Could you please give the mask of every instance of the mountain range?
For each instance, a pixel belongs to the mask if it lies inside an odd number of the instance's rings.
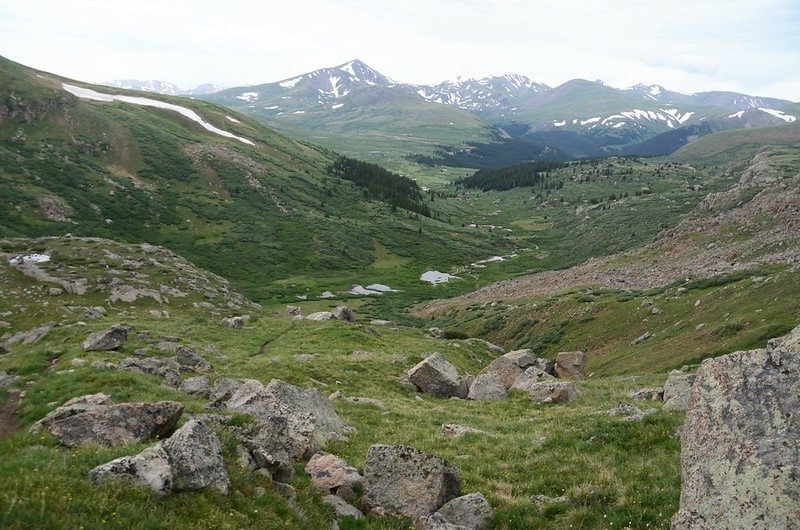
[[[110,87],[149,92],[165,95],[181,95],[185,96],[204,95],[209,95],[224,90],[224,88],[210,83],[203,84],[191,89],[184,89],[173,83],[156,80],[149,80],[143,81],[132,79],[126,79],[122,80],[114,80],[102,82],[98,84]]]
[[[600,81],[574,79],[553,87],[516,74],[450,81],[432,85],[409,84],[397,81],[357,59],[332,67],[324,68],[275,82],[237,87],[194,95],[238,110],[270,125],[316,138],[319,142],[344,151],[363,155],[382,150],[381,145],[351,146],[352,136],[398,134],[419,142],[412,149],[430,153],[431,144],[455,146],[505,137],[518,137],[530,142],[562,150],[565,157],[581,157],[615,153],[645,155],[664,155],[700,136],[723,130],[770,126],[794,122],[800,114],[800,105],[787,100],[722,91],[712,91],[684,94],[656,84],[640,84],[620,89],[609,86]],[[175,87],[165,83],[162,93],[176,94]],[[324,133],[335,133],[348,138],[325,138]],[[158,91],[158,87],[152,83],[147,89]]]

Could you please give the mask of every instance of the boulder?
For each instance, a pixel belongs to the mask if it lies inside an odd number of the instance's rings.
[[[287,316],[294,317],[302,317],[302,308],[298,306],[291,305],[287,305],[286,308],[286,312]]]
[[[484,373],[478,375],[474,380],[471,385],[468,393],[467,398],[473,400],[501,400],[507,398],[507,392],[506,387],[502,380],[498,375],[490,373]]]
[[[214,432],[203,423],[196,420],[190,420],[163,443],[163,448],[167,455],[173,477],[173,489],[178,490],[196,490],[210,488],[218,491],[223,494],[228,494],[230,483],[223,460],[220,441]]]
[[[331,311],[331,313],[335,319],[353,322],[355,321],[355,316],[351,309],[346,306],[338,306]]]
[[[555,379],[553,376],[542,370],[538,366],[534,365],[526,369],[515,381],[511,388],[519,390],[528,391],[531,385],[537,383],[544,381],[550,381]]]
[[[695,378],[695,374],[685,372],[681,370],[672,370],[669,374],[664,386],[663,396],[664,404],[664,410],[673,411],[684,411],[688,409],[692,385]]]
[[[183,411],[183,405],[177,402],[167,401],[152,403],[133,403],[111,404],[109,397],[103,394],[96,394],[71,400],[49,414],[35,424],[34,431],[44,428],[64,445],[74,447],[95,443],[108,446],[117,446],[145,442],[156,436],[161,437],[171,432]]]
[[[323,491],[329,493],[335,493],[340,486],[346,486],[351,487],[362,482],[362,477],[355,468],[351,466],[344,460],[334,455],[325,453],[315,453],[305,467],[305,472],[309,475],[314,486]]]
[[[602,411],[610,416],[623,416],[623,420],[633,422],[642,420],[646,416],[656,413],[657,409],[653,408],[641,409],[635,406],[628,404],[621,404],[616,407],[607,411]]]
[[[446,334],[444,330],[440,328],[436,327],[433,327],[428,329],[428,333],[431,338],[438,339],[445,339]]]
[[[536,360],[532,366],[538,368],[542,371],[550,375],[554,375],[555,371],[555,362],[551,360],[536,357],[538,358]]]
[[[340,497],[336,495],[330,495],[330,494],[323,497],[322,502],[333,507],[335,511],[337,519],[344,517],[351,517],[355,519],[360,519],[364,517],[363,513]]]
[[[90,479],[96,486],[109,479],[119,479],[132,481],[136,484],[147,486],[157,495],[165,495],[172,491],[173,485],[173,477],[167,454],[159,443],[133,456],[124,456],[93,468],[89,473]]]
[[[679,512],[672,519],[672,529],[745,528],[749,529],[800,528],[800,444],[800,355],[778,345],[768,349],[738,352],[703,361],[697,372],[682,432],[682,486]]]
[[[266,386],[255,380],[245,380],[224,404],[228,409],[251,414],[257,422],[268,423],[272,418],[280,417],[287,419],[287,436],[291,455],[296,458],[308,458],[330,440],[335,439],[354,430],[343,422],[336,413],[329,399],[317,389],[303,389],[275,379]]]
[[[576,397],[577,391],[573,383],[561,381],[546,381],[530,384],[526,389],[532,401],[539,403],[567,403]]]
[[[244,382],[234,379],[225,377],[221,377],[215,381],[211,396],[212,401],[209,406],[215,407],[220,406],[230,399],[232,395],[236,392],[243,383]]]
[[[419,390],[441,398],[449,398],[458,394],[461,381],[460,382],[456,367],[451,364],[440,353],[434,353],[416,365],[407,372],[411,382]]]
[[[6,388],[11,386],[15,384],[19,380],[19,376],[14,376],[16,375],[9,374],[5,371],[0,371],[0,389]]]
[[[90,334],[84,341],[83,346],[85,351],[105,351],[118,349],[123,345],[127,338],[127,328],[120,326],[115,326],[108,329],[95,333]]]
[[[581,351],[575,351],[573,352],[561,352],[557,354],[555,365],[555,373],[556,377],[564,379],[579,380],[585,379],[585,353]]]
[[[175,352],[175,359],[180,366],[199,372],[205,372],[211,370],[211,365],[201,356],[189,348],[184,346],[179,346]]]
[[[292,480],[294,471],[292,463],[292,444],[289,431],[289,420],[284,417],[276,416],[260,421],[256,424],[238,430],[237,435],[242,445],[247,452],[256,469],[267,472],[270,477],[280,482],[288,483]]]
[[[175,361],[171,362],[164,359],[152,357],[137,358],[129,357],[120,361],[118,368],[122,370],[153,375],[164,379],[169,385],[178,387],[181,383],[179,370],[179,366]]]
[[[336,320],[336,318],[331,311],[322,311],[320,312],[316,312],[309,315],[305,317],[306,320],[315,321],[327,321]]]
[[[450,500],[458,496],[460,486],[458,470],[440,458],[406,446],[374,445],[369,449],[364,466],[363,497],[363,510],[382,509],[386,513],[408,517],[413,519],[433,513]]]
[[[523,372],[527,368],[536,363],[536,356],[532,350],[524,349],[509,352],[495,359],[478,374],[478,379],[482,375],[493,375],[497,380],[501,382],[505,389],[509,389]]]
[[[221,322],[223,326],[235,329],[242,329],[245,323],[248,319],[243,316],[236,316],[234,317],[223,318]]]
[[[451,500],[430,516],[424,519],[421,526],[421,530],[483,530],[490,525],[494,517],[493,509],[483,495],[479,493],[472,493]]]
[[[486,434],[485,431],[470,427],[462,425],[456,424],[442,424],[442,435],[446,437],[453,438],[460,438],[469,434]]]
[[[632,390],[628,393],[628,398],[635,400],[642,400],[663,401],[664,391],[664,387],[651,387],[649,388],[644,388],[640,389]]]
[[[198,376],[194,377],[188,378],[181,383],[178,389],[189,394],[204,398],[207,398],[210,394],[211,389],[210,388],[209,380],[207,376]]]

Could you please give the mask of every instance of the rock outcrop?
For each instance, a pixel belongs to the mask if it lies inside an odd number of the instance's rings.
[[[84,351],[105,351],[118,349],[123,345],[127,338],[127,328],[120,326],[114,326],[110,328],[99,332],[90,334],[85,340],[83,344]]]
[[[407,371],[410,382],[419,390],[441,398],[458,397],[466,397],[461,379],[458,374],[456,367],[449,362],[439,353],[434,353]]]
[[[557,354],[555,365],[555,375],[559,378],[563,379],[580,380],[585,379],[585,353],[581,351],[575,351],[573,352],[561,352]]]
[[[45,429],[64,445],[71,447],[76,447],[94,443],[109,446],[117,446],[145,442],[154,437],[161,437],[170,433],[183,412],[183,405],[177,402],[167,401],[151,403],[129,403],[113,404],[109,396],[102,394],[95,394],[72,399],[46,416],[34,425],[34,431]]]
[[[362,482],[362,477],[355,468],[351,466],[343,459],[334,455],[326,453],[315,453],[305,467],[305,472],[310,476],[311,480],[315,487],[327,493],[335,493],[337,489],[343,486],[352,487]]]
[[[190,420],[167,440],[158,443],[133,456],[125,456],[96,467],[89,472],[90,479],[97,485],[111,478],[128,480],[148,487],[157,495],[165,495],[173,491],[212,489],[224,494],[228,494],[230,483],[223,461],[220,442],[216,434],[203,423],[196,420]]]
[[[483,530],[488,527],[494,517],[493,509],[483,495],[479,493],[473,493],[452,499],[434,513],[420,521],[417,526],[422,530]]]
[[[388,514],[398,515],[414,519],[432,514],[447,502],[458,496],[460,485],[458,470],[440,458],[406,446],[374,445],[369,449],[364,466],[363,499],[363,507],[365,511],[379,509]]]
[[[672,370],[669,375],[664,387],[663,397],[664,403],[664,410],[673,411],[684,411],[688,408],[692,385],[695,378],[695,374],[680,370]]]
[[[680,510],[672,519],[672,529],[706,529],[731,528],[764,529],[800,527],[800,382],[800,349],[792,345],[792,337],[800,337],[800,327],[794,330],[784,344],[773,344],[767,349],[738,352],[704,361],[698,371],[682,432],[682,482]]]

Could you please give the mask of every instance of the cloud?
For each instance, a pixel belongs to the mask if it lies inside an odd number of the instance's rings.
[[[336,1],[308,0],[222,3],[178,1],[113,2],[90,0],[65,2],[0,0],[0,28],[7,57],[36,67],[87,80],[119,78],[158,78],[189,86],[209,81],[229,85],[274,81],[358,57],[388,75],[405,82],[435,82],[461,75],[475,77],[514,71],[554,86],[576,76],[622,86],[639,82],[658,83],[675,90],[731,89],[750,92],[779,91],[770,95],[800,100],[792,65],[800,64],[800,37],[796,30],[800,15],[800,5],[792,0],[706,0],[638,1],[608,0],[592,3],[574,0],[408,0],[401,2]]]

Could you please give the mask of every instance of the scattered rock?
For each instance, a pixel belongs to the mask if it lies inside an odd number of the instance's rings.
[[[446,437],[453,438],[460,438],[469,434],[486,434],[486,432],[478,429],[462,425],[456,424],[442,424],[442,435]]]
[[[636,390],[632,390],[628,393],[628,397],[635,400],[642,400],[663,401],[664,393],[663,387],[651,387],[649,388],[644,388]]]
[[[211,390],[208,377],[203,375],[204,376],[199,376],[188,378],[181,383],[179,390],[189,394],[204,398],[208,398],[210,394]]]
[[[650,338],[651,335],[649,331],[648,331],[643,334],[631,342],[631,345],[637,345],[645,341]]]
[[[31,344],[37,342],[47,335],[50,331],[58,326],[58,324],[54,322],[48,322],[48,323],[28,331],[20,332],[14,334],[4,339],[4,340],[0,345],[0,354],[5,353],[9,353],[12,345],[20,343],[25,344]]]
[[[111,478],[129,480],[137,484],[147,486],[158,495],[165,495],[173,490],[173,477],[168,455],[159,443],[134,456],[124,456],[93,468],[88,474],[92,482],[96,487]]]
[[[327,321],[336,320],[336,318],[331,311],[322,311],[321,312],[317,312],[310,314],[304,318],[305,320],[316,321]]]
[[[672,370],[669,374],[664,386],[663,396],[664,402],[664,410],[673,411],[684,411],[688,409],[692,385],[696,375],[678,370]]]
[[[9,374],[5,371],[0,371],[0,389],[8,388],[16,383],[19,379],[19,377],[14,375]]]
[[[535,504],[552,504],[567,503],[568,501],[567,496],[560,496],[554,497],[541,494],[536,494],[531,497],[531,502]]]
[[[278,481],[274,480],[270,483],[273,490],[285,498],[291,501],[296,501],[297,493],[294,487],[287,483],[285,483]]]
[[[228,494],[230,482],[226,472],[221,450],[221,444],[216,434],[203,423],[196,420],[190,420],[167,440],[163,442],[163,447],[167,454],[173,476],[173,488],[177,490],[196,490],[208,488],[214,489],[223,494]]]
[[[298,306],[291,305],[287,305],[286,308],[286,312],[287,316],[294,317],[302,317],[303,315],[302,308]]]
[[[434,353],[416,365],[408,371],[409,380],[415,385],[418,390],[428,393],[441,398],[447,398],[458,395],[459,391],[460,382],[456,368],[450,363],[439,353]]]
[[[534,383],[528,386],[527,391],[532,401],[539,403],[566,403],[574,399],[577,395],[577,391],[573,383],[560,381],[546,381],[544,382]]]
[[[351,517],[356,519],[360,519],[364,517],[363,513],[340,497],[336,495],[326,495],[322,500],[322,502],[333,507],[335,511],[337,519],[344,517]]]
[[[63,294],[63,289],[56,287],[50,287],[52,288],[48,288],[48,294],[51,296],[59,296]]]
[[[314,361],[316,359],[316,355],[312,354],[297,354],[292,356],[292,358],[295,362],[306,363]]]
[[[478,375],[474,380],[471,385],[468,393],[467,398],[473,400],[501,400],[507,398],[507,392],[506,387],[501,378],[496,374],[488,373],[484,373]]]
[[[122,370],[152,375],[163,378],[167,384],[177,387],[181,384],[179,369],[180,367],[177,362],[153,357],[138,358],[128,357],[119,362],[118,368]]]
[[[245,380],[224,404],[229,409],[250,414],[263,425],[267,426],[276,418],[284,418],[286,425],[286,441],[291,449],[291,455],[296,458],[308,458],[321,448],[328,440],[335,439],[354,430],[343,422],[335,412],[329,399],[317,389],[302,389],[276,379],[265,387],[258,380]]]
[[[576,380],[581,380],[585,379],[585,353],[581,351],[575,351],[573,352],[561,352],[557,354],[555,365],[555,374],[558,378]]]
[[[184,346],[179,346],[175,352],[175,359],[181,367],[185,367],[198,372],[206,372],[211,369],[211,365],[201,356],[189,348]]]
[[[220,443],[217,435],[201,422],[196,420],[190,420],[169,438],[146,449],[137,455],[122,457],[96,467],[88,473],[95,486],[110,478],[126,479],[150,487],[153,492],[159,495],[164,495],[172,491],[209,489],[214,489],[223,494],[228,494],[230,483],[223,462]]]
[[[351,309],[346,306],[338,306],[331,311],[331,313],[335,319],[340,320],[351,322],[355,322],[355,316]]]
[[[495,376],[506,389],[510,388],[525,369],[535,364],[536,360],[536,356],[531,349],[523,349],[509,352],[495,359],[477,375],[476,381],[483,375],[490,374]]]
[[[73,358],[70,363],[72,366],[79,367],[85,366],[89,363],[86,359],[78,358]]]
[[[431,338],[438,339],[445,339],[445,332],[442,328],[433,327],[428,329],[428,333]]]
[[[74,398],[50,413],[34,425],[34,431],[44,428],[64,445],[71,447],[76,447],[94,443],[110,446],[117,446],[145,442],[156,436],[160,437],[170,433],[183,412],[183,405],[177,402],[167,401],[152,403],[130,403],[112,404],[108,395],[97,394]]]
[[[226,318],[222,319],[222,325],[226,327],[237,329],[242,329],[247,321],[249,320],[249,314],[244,316],[238,316]]]
[[[555,380],[554,376],[553,376],[534,365],[528,368],[519,376],[511,387],[513,389],[528,391],[531,385],[537,383],[544,381]]]
[[[305,472],[309,475],[314,486],[321,490],[330,493],[334,493],[340,486],[347,486],[351,488],[356,484],[362,483],[362,477],[355,468],[351,466],[344,460],[334,455],[325,453],[315,453],[305,467]]]
[[[800,517],[800,458],[798,454],[800,435],[800,359],[796,351],[779,347],[739,352],[703,361],[698,371],[682,433],[682,486],[679,512],[672,518],[672,529],[704,528],[751,528],[756,529],[797,528]],[[794,328],[794,336],[800,335],[800,328]]]
[[[658,411],[654,408],[640,409],[632,405],[626,404],[621,404],[613,409],[602,412],[611,416],[626,416],[622,419],[626,421],[639,421],[646,416],[647,416]]]
[[[406,446],[374,445],[369,449],[364,466],[363,499],[363,507],[367,512],[379,507],[387,513],[407,517],[414,519],[431,514],[447,502],[458,496],[460,485],[458,470],[440,458]]]
[[[90,334],[85,340],[83,344],[84,351],[105,351],[118,349],[123,345],[127,338],[128,329],[122,326],[114,326],[110,328],[99,332]]]
[[[430,516],[426,517],[422,523],[421,530],[483,530],[488,527],[494,518],[494,513],[490,505],[483,495],[479,493],[472,493],[451,500]]]

